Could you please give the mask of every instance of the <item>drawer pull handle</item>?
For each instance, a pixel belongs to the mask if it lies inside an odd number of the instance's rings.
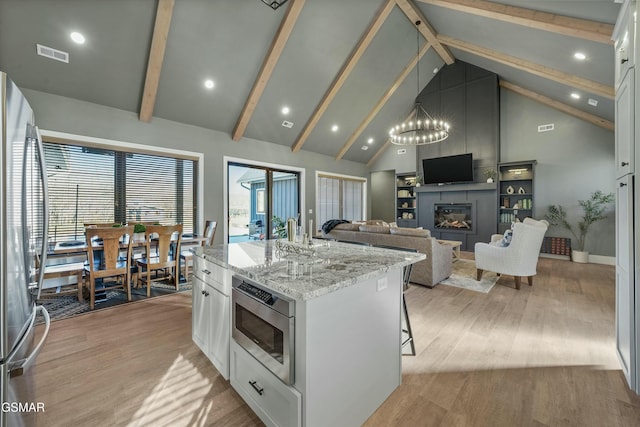
[[[206,269],[203,269],[202,272],[208,275],[212,274],[210,273],[212,272]]]
[[[263,395],[264,391],[265,390],[261,387],[257,385],[256,381],[249,381],[249,383],[259,395]]]
[[[209,296],[211,294],[207,291],[204,292],[205,297]]]
[[[621,64],[623,64],[629,61],[629,59],[627,58],[623,58],[625,59],[621,59]]]
[[[623,162],[625,161],[621,162],[621,166],[624,167],[629,165],[629,162]]]
[[[201,292],[202,295],[205,295],[205,291],[203,289]]]
[[[625,183],[621,183],[623,182],[619,183],[619,187],[622,187],[620,188],[627,186],[627,184]]]

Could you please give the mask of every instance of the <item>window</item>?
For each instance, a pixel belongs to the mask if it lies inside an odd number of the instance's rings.
[[[351,177],[318,173],[317,178],[317,199],[316,204],[318,228],[327,221],[331,219],[360,220],[365,219],[366,194],[366,179],[357,177]]]
[[[82,239],[85,224],[98,223],[158,222],[163,224],[182,223],[185,232],[194,232],[196,209],[195,176],[197,172],[197,161],[178,158],[128,152],[116,150],[45,142],[44,146],[47,165],[50,211],[49,239],[56,241],[68,239]]]

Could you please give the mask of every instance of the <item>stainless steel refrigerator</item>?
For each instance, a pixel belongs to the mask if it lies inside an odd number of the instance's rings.
[[[48,222],[48,208],[46,176],[42,144],[38,130],[34,123],[34,114],[28,103],[16,85],[4,73],[0,72],[0,118],[2,122],[0,161],[0,342],[1,396],[0,427],[32,426],[32,419],[38,406],[34,406],[33,381],[34,362],[46,339],[51,321],[45,308],[36,304],[43,282],[43,269],[36,270],[35,257],[39,257],[42,266],[46,261]],[[44,316],[44,328],[36,342],[33,330],[37,314]]]

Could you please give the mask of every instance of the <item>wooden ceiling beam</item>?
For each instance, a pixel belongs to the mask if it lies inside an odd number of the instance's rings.
[[[414,26],[417,21],[421,22],[418,28],[420,32],[431,45],[438,54],[447,65],[450,65],[454,63],[455,59],[452,53],[444,46],[440,42],[437,37],[437,34],[422,13],[412,1],[408,0],[395,0],[398,6],[412,23]]]
[[[511,23],[568,36],[589,40],[605,44],[612,44],[613,25],[606,23],[570,17],[524,8],[481,0],[417,0],[423,3],[429,4],[475,15]]]
[[[574,107],[560,102],[535,92],[505,81],[500,80],[500,86],[504,88],[541,103],[555,109],[591,123],[595,125],[614,132],[614,122],[607,120],[595,115],[585,112]]]
[[[379,30],[384,23],[396,4],[395,0],[386,0],[376,14],[373,20],[335,78],[294,143],[291,151],[296,152],[300,150],[323,115],[349,76]]]
[[[139,120],[146,122],[150,122],[153,115],[158,89],[160,76],[165,53],[169,29],[171,23],[175,0],[158,0],[155,23],[146,74],[142,100],[139,116]]]
[[[372,109],[345,143],[336,157],[336,160],[340,160],[350,148],[387,102],[410,73],[414,69],[418,62],[431,47],[430,43],[426,42],[418,53],[406,66]]]
[[[266,87],[289,38],[300,14],[306,0],[292,0],[289,4],[287,10],[273,39],[268,52],[263,62],[260,70],[235,126],[232,135],[232,139],[236,141],[240,140],[244,134],[251,118]]]
[[[609,86],[583,78],[529,61],[491,50],[446,36],[438,35],[440,42],[450,47],[459,49],[472,54],[506,65],[541,77],[567,85],[595,94],[611,99],[616,95],[613,87]]]

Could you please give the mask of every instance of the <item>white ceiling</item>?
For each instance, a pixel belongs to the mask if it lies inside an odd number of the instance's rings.
[[[157,0],[0,0],[0,70],[7,72],[19,86],[134,112],[140,112],[157,7]],[[174,7],[154,106],[153,116],[212,129],[232,133],[286,11],[295,0],[274,11],[258,0],[177,0]],[[292,146],[386,0],[306,0],[295,25],[243,135],[247,137]],[[384,144],[389,126],[405,117],[416,98],[416,71],[415,67],[366,127],[362,122],[416,54],[416,28],[399,7],[395,6],[335,96],[308,135],[302,149],[336,157],[357,128],[365,127],[343,158],[367,163]],[[555,33],[442,7],[437,0],[416,0],[412,2],[440,36],[459,40],[613,87],[614,63],[613,45]],[[581,89],[582,98],[577,102],[568,95],[577,90],[569,84],[556,82],[452,46],[453,57],[496,73],[504,80],[612,122],[614,115],[613,100]],[[493,2],[609,24],[614,24],[621,5],[612,0],[512,1]],[[420,87],[426,86],[436,67],[441,68],[445,61],[431,48],[420,62]],[[36,42],[70,53],[69,65],[36,55]],[[81,31],[88,41],[80,47],[69,39],[70,31]],[[577,50],[587,53],[587,61],[577,62],[572,55]],[[216,81],[214,90],[206,90],[202,84],[207,77]],[[375,139],[368,152],[360,149],[369,138]],[[280,125],[284,119],[295,122],[291,130]],[[597,108],[587,105],[588,97],[599,100]],[[286,104],[292,111],[285,117],[280,110]],[[336,133],[329,130],[334,123],[340,127]]]

